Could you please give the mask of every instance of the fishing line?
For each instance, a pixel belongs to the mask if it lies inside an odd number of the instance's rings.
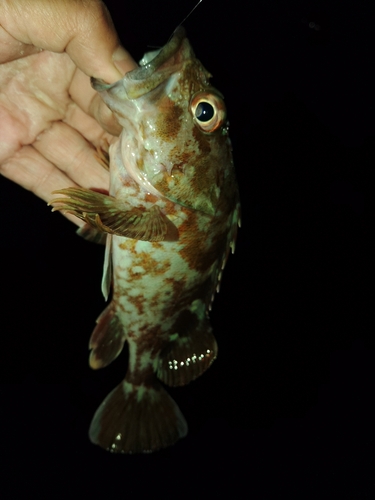
[[[174,35],[177,30],[192,14],[197,8],[203,0],[199,0],[197,3],[185,17],[176,27],[169,38],[168,43]],[[149,45],[146,46],[153,49],[161,49],[161,46]]]
[[[175,29],[172,34],[171,37],[171,39],[173,35],[178,28],[187,20],[199,5],[203,0],[199,0],[197,3],[187,15],[180,23]]]

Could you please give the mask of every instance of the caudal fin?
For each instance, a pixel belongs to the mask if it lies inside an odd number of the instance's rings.
[[[90,441],[111,452],[120,453],[148,453],[172,445],[187,434],[187,424],[180,410],[177,405],[160,384],[156,382],[152,387],[137,385],[124,381],[110,393],[97,410],[92,421],[89,432]]]
[[[215,359],[218,351],[217,344],[208,321],[204,321],[199,328],[185,336],[177,336],[160,355],[157,376],[161,381],[170,386],[178,386],[185,385],[200,376],[203,372],[207,370]]]

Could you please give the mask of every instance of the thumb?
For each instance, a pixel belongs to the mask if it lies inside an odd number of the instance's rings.
[[[99,78],[111,83],[122,77],[124,73],[137,66],[130,55],[121,45],[109,13],[104,3],[99,0],[6,0],[0,3],[0,25],[15,41],[54,52],[67,52],[73,61],[85,74]]]

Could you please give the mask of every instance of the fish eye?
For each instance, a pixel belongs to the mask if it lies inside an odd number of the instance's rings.
[[[215,111],[213,107],[209,102],[205,101],[201,101],[198,105],[195,110],[195,118],[200,121],[202,122],[206,122],[210,120],[211,120],[214,115]]]
[[[190,107],[193,116],[193,120],[202,131],[208,133],[214,132],[216,130],[225,122],[226,116],[226,109],[222,98],[218,95],[212,92],[199,92],[192,97]]]

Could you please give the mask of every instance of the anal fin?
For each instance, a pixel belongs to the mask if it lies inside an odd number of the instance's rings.
[[[111,303],[102,313],[97,320],[97,324],[90,338],[89,347],[92,350],[90,354],[89,363],[92,369],[96,369],[104,367],[111,363],[122,351],[126,338],[126,334],[121,323],[113,309],[113,304]]]
[[[157,372],[157,377],[164,383],[170,386],[180,386],[185,385],[198,377],[207,370],[215,359],[218,351],[217,344],[208,321],[202,321],[200,328],[195,329],[187,335],[178,337],[170,342],[160,356]]]
[[[159,383],[155,382],[152,386],[135,385],[125,380],[113,390],[102,403],[94,415],[89,432],[90,441],[111,452],[118,453],[149,453],[172,445],[187,434],[187,424],[178,406]]]

